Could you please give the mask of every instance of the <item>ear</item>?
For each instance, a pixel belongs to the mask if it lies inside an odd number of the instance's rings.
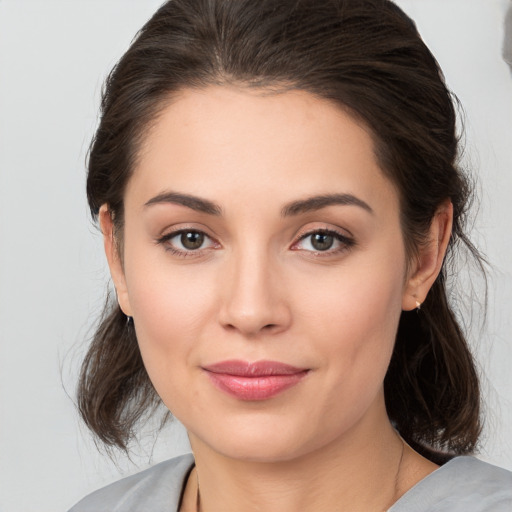
[[[431,287],[434,283],[441,269],[451,235],[453,219],[453,206],[451,201],[447,200],[438,208],[430,225],[427,243],[420,245],[417,257],[414,261],[404,289],[402,305],[402,309],[408,311],[416,308],[423,303]]]
[[[116,290],[117,299],[120,307],[124,314],[131,317],[132,311],[129,300],[123,265],[115,238],[113,222],[112,216],[107,204],[101,206],[99,213],[99,221],[101,229],[103,235],[104,247],[112,279]]]

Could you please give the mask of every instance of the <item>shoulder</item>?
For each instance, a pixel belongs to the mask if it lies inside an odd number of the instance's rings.
[[[158,464],[146,470],[120,480],[109,485],[87,496],[74,506],[69,512],[139,512],[143,510],[147,512],[176,511],[178,506],[185,480],[195,461],[190,453]]]
[[[429,475],[410,490],[390,508],[388,512],[508,512],[512,511],[512,473],[506,470],[481,461],[473,457],[456,457]]]

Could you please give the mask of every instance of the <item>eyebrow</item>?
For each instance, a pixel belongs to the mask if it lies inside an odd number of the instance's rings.
[[[147,201],[144,205],[146,207],[157,204],[170,203],[184,206],[196,211],[212,215],[219,216],[223,213],[221,207],[213,202],[202,198],[186,194],[174,192],[165,192],[154,197]]]
[[[372,214],[374,213],[371,207],[364,201],[351,194],[325,194],[291,202],[284,206],[281,212],[282,217],[293,216],[321,209],[332,205],[353,206],[357,206]],[[158,195],[147,201],[144,205],[146,207],[157,204],[163,204],[168,203],[181,205],[202,213],[218,216],[222,215],[222,208],[212,201],[187,194],[172,192],[166,192]]]
[[[288,204],[283,208],[281,213],[283,217],[297,215],[313,211],[319,210],[326,207],[334,205],[351,206],[356,206],[361,208],[372,214],[374,213],[372,208],[364,201],[351,194],[328,194],[315,196],[301,200],[294,201]]]

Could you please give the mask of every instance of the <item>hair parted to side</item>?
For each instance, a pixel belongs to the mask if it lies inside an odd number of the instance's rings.
[[[401,201],[401,220],[407,252],[412,259],[425,237],[436,210],[447,198],[453,202],[454,222],[449,251],[465,246],[478,260],[479,256],[462,229],[469,195],[467,180],[457,165],[458,151],[455,108],[436,61],[421,39],[412,21],[392,1],[384,0],[172,0],[164,4],[146,24],[108,78],[103,94],[101,122],[90,148],[87,193],[92,216],[96,219],[101,205],[108,204],[118,238],[122,237],[124,192],[148,128],[176,92],[185,88],[199,88],[218,83],[281,90],[300,89],[335,102],[367,126],[373,137],[377,159],[384,173],[396,185]],[[443,459],[437,452],[464,454],[474,451],[481,430],[479,383],[469,348],[448,301],[445,286],[447,271],[444,267],[419,312],[402,312],[394,353],[385,381],[385,396],[389,417],[406,441],[435,462]],[[134,330],[117,305],[107,305],[81,370],[78,394],[79,409],[86,423],[105,444],[126,449],[139,419],[159,402],[142,363]]]

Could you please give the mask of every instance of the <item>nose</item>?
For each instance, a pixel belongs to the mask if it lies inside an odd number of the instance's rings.
[[[263,249],[258,251],[246,251],[242,254],[233,254],[231,260],[227,265],[229,268],[222,278],[223,300],[219,310],[219,321],[225,329],[238,332],[247,337],[256,337],[263,334],[275,334],[285,331],[291,323],[291,312],[287,301],[282,272],[277,261],[272,261],[271,257]]]

